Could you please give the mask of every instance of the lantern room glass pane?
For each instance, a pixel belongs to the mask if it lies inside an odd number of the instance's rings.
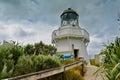
[[[72,13],[65,13],[62,17],[63,20],[66,20],[77,19],[78,16],[76,14]]]
[[[74,13],[65,13],[62,17],[61,25],[63,26],[71,24],[69,25],[78,25],[78,16]]]

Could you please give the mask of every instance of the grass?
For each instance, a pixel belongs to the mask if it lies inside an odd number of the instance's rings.
[[[98,67],[100,66],[100,63],[96,61],[94,60],[96,59],[90,59],[90,64]]]
[[[82,65],[79,66],[75,67],[69,70],[64,72],[64,80],[84,80],[84,78],[83,77],[87,70],[86,69],[83,64],[83,68]],[[78,59],[73,59],[69,60],[64,60],[62,63],[62,65],[66,65],[74,62],[80,60]]]
[[[85,66],[83,69],[83,73],[82,71],[82,66],[78,66],[76,67],[64,72],[64,79],[67,80],[84,80],[82,73],[86,74],[85,73],[86,71],[86,70]]]
[[[84,80],[84,78],[83,77],[87,70],[86,69],[83,65],[83,68],[82,66],[79,66],[75,67],[69,70],[62,73],[51,76],[47,78],[41,79],[39,80]],[[70,59],[72,60],[65,60],[61,62],[62,66],[72,63],[78,60],[74,59]]]

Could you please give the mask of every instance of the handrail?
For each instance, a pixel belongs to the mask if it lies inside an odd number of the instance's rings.
[[[61,73],[70,69],[79,65],[83,64],[83,60],[79,60],[81,61],[77,61],[75,62],[61,67],[53,68],[41,71],[31,73],[22,75],[20,76],[15,77],[6,79],[3,80],[35,80],[44,78],[57,74]]]
[[[68,36],[77,37],[81,37],[79,38],[83,37],[87,39],[89,42],[89,34],[85,29],[79,28],[66,28],[59,30],[55,30],[52,35],[52,40],[54,40],[54,39]]]

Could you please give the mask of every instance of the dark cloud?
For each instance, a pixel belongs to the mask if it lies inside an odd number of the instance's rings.
[[[106,17],[106,14],[109,17],[108,15],[110,14],[111,10],[115,10],[112,13],[116,13],[116,7],[119,7],[117,3],[117,6],[116,3],[120,1],[116,0],[117,1],[106,0],[92,0],[94,1],[87,0],[70,0],[72,1],[66,0],[50,0],[52,1],[46,0],[0,0],[1,14],[4,14],[0,16],[2,17],[0,18],[10,19],[12,19],[11,18],[16,20],[17,19],[27,19],[45,21],[52,24],[59,24],[60,17],[59,17],[63,10],[69,8],[67,7],[71,7],[77,11],[80,15],[80,19],[81,23],[88,26],[96,24],[101,20],[101,21],[105,21],[103,19],[103,17]],[[98,4],[99,2],[99,6]]]

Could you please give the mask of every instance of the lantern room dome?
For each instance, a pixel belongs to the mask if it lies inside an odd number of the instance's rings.
[[[66,11],[65,9],[61,15],[61,17],[66,13],[74,13],[78,16],[79,16],[76,11],[75,12],[72,8],[68,8]]]
[[[69,25],[78,26],[79,25],[78,20],[79,15],[72,9],[70,8],[66,9],[68,10],[63,11],[63,12],[60,17],[61,17],[61,27]]]

